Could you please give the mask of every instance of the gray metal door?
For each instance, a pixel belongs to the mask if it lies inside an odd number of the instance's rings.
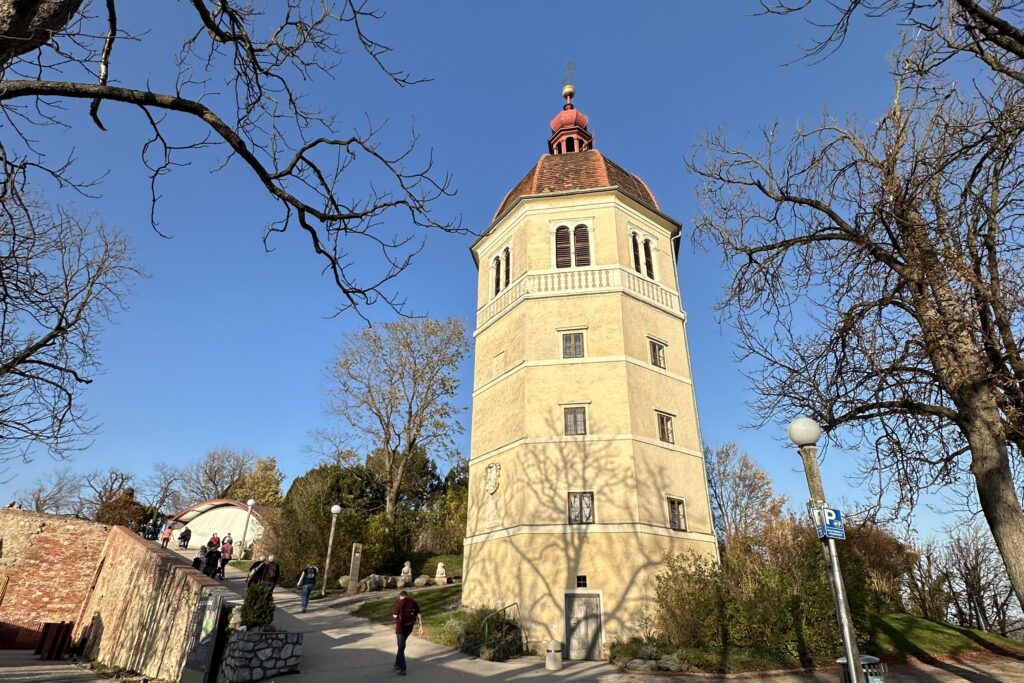
[[[588,595],[566,594],[565,598],[566,638],[567,658],[573,660],[599,660],[601,656],[601,612],[600,597],[596,595]]]

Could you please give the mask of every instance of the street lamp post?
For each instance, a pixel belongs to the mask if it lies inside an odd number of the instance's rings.
[[[247,502],[248,509],[242,536],[241,538],[242,556],[244,558],[246,551],[248,547],[247,542],[247,534],[253,507],[256,503],[255,499],[249,498]]]
[[[854,628],[845,589],[834,538],[824,537],[823,542],[823,551],[829,570],[829,576],[851,679],[857,683],[864,683],[865,679],[861,664]],[[809,509],[817,509],[827,506],[818,461],[818,450],[816,445],[821,435],[820,426],[810,417],[798,417],[791,422],[787,431],[789,437],[798,448],[798,452],[802,460],[810,494]]]
[[[324,580],[321,592],[321,597],[325,596],[327,587],[328,577],[334,537],[337,517],[342,509],[340,505],[336,504],[331,507],[330,511],[332,515],[332,520],[328,546],[324,572]]]

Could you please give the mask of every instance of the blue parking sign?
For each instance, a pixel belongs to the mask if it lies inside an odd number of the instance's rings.
[[[828,538],[838,540],[846,540],[844,521],[842,512],[838,509],[824,507],[812,509],[812,514],[817,534],[819,538]]]

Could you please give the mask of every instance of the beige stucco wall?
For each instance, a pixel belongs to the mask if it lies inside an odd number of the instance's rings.
[[[470,494],[466,541],[464,603],[474,605],[520,604],[531,642],[565,638],[562,613],[566,591],[576,591],[576,576],[587,576],[587,592],[602,596],[603,643],[628,635],[645,613],[653,614],[655,578],[667,556],[690,551],[718,557],[711,526],[703,458],[671,241],[680,226],[613,190],[523,200],[473,247],[480,264],[470,468]],[[557,270],[554,266],[554,231],[559,225],[589,227],[592,266]],[[594,491],[594,525],[567,525],[568,491]],[[633,272],[631,234],[635,232],[654,246],[655,278]],[[563,409],[568,404],[587,407],[587,436],[564,436]],[[507,247],[511,252],[511,283],[495,295],[492,259]],[[561,334],[574,329],[585,334],[585,358],[562,359]],[[686,500],[687,530],[670,529],[667,497]],[[659,441],[656,409],[673,415],[674,444]],[[651,366],[648,345],[651,337],[666,345],[666,369]],[[488,465],[501,465],[497,490],[489,493],[484,482]]]

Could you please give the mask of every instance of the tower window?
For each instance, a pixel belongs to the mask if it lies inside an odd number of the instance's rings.
[[[651,364],[660,368],[666,368],[665,353],[665,345],[655,340],[649,340],[650,354]]]
[[[644,251],[645,265],[647,277],[653,279],[654,275],[653,260],[650,240],[644,240]]]
[[[562,342],[563,358],[582,358],[584,355],[583,338],[584,336],[582,332],[567,333],[562,335]]]
[[[681,499],[668,498],[669,514],[670,527],[675,530],[683,531],[687,531],[687,523],[685,507],[685,501]]]
[[[564,410],[564,434],[571,436],[586,435],[587,431],[586,426],[586,407],[566,407]]]
[[[493,262],[494,272],[494,295],[496,295],[500,292],[501,284],[501,262],[500,258],[496,257]]]
[[[674,443],[674,438],[672,416],[666,413],[658,412],[657,411],[659,440],[669,443]]]
[[[632,233],[631,240],[632,244],[633,262],[634,268],[637,273],[641,273],[639,242],[636,233]]]
[[[567,268],[571,266],[571,254],[570,233],[569,228],[565,226],[560,226],[555,233],[555,252],[556,268]]]
[[[585,225],[577,225],[574,230],[573,234],[575,251],[575,265],[579,267],[591,265],[590,264],[589,233]]]
[[[593,492],[570,492],[568,495],[568,520],[570,524],[590,524],[594,523],[594,515],[593,510],[594,496]]]
[[[503,251],[504,265],[504,287],[508,287],[510,280],[510,250],[507,246]]]
[[[568,137],[565,142],[567,152],[576,152],[575,145],[575,139],[571,137]]]
[[[587,575],[576,575],[576,588],[587,588]]]

